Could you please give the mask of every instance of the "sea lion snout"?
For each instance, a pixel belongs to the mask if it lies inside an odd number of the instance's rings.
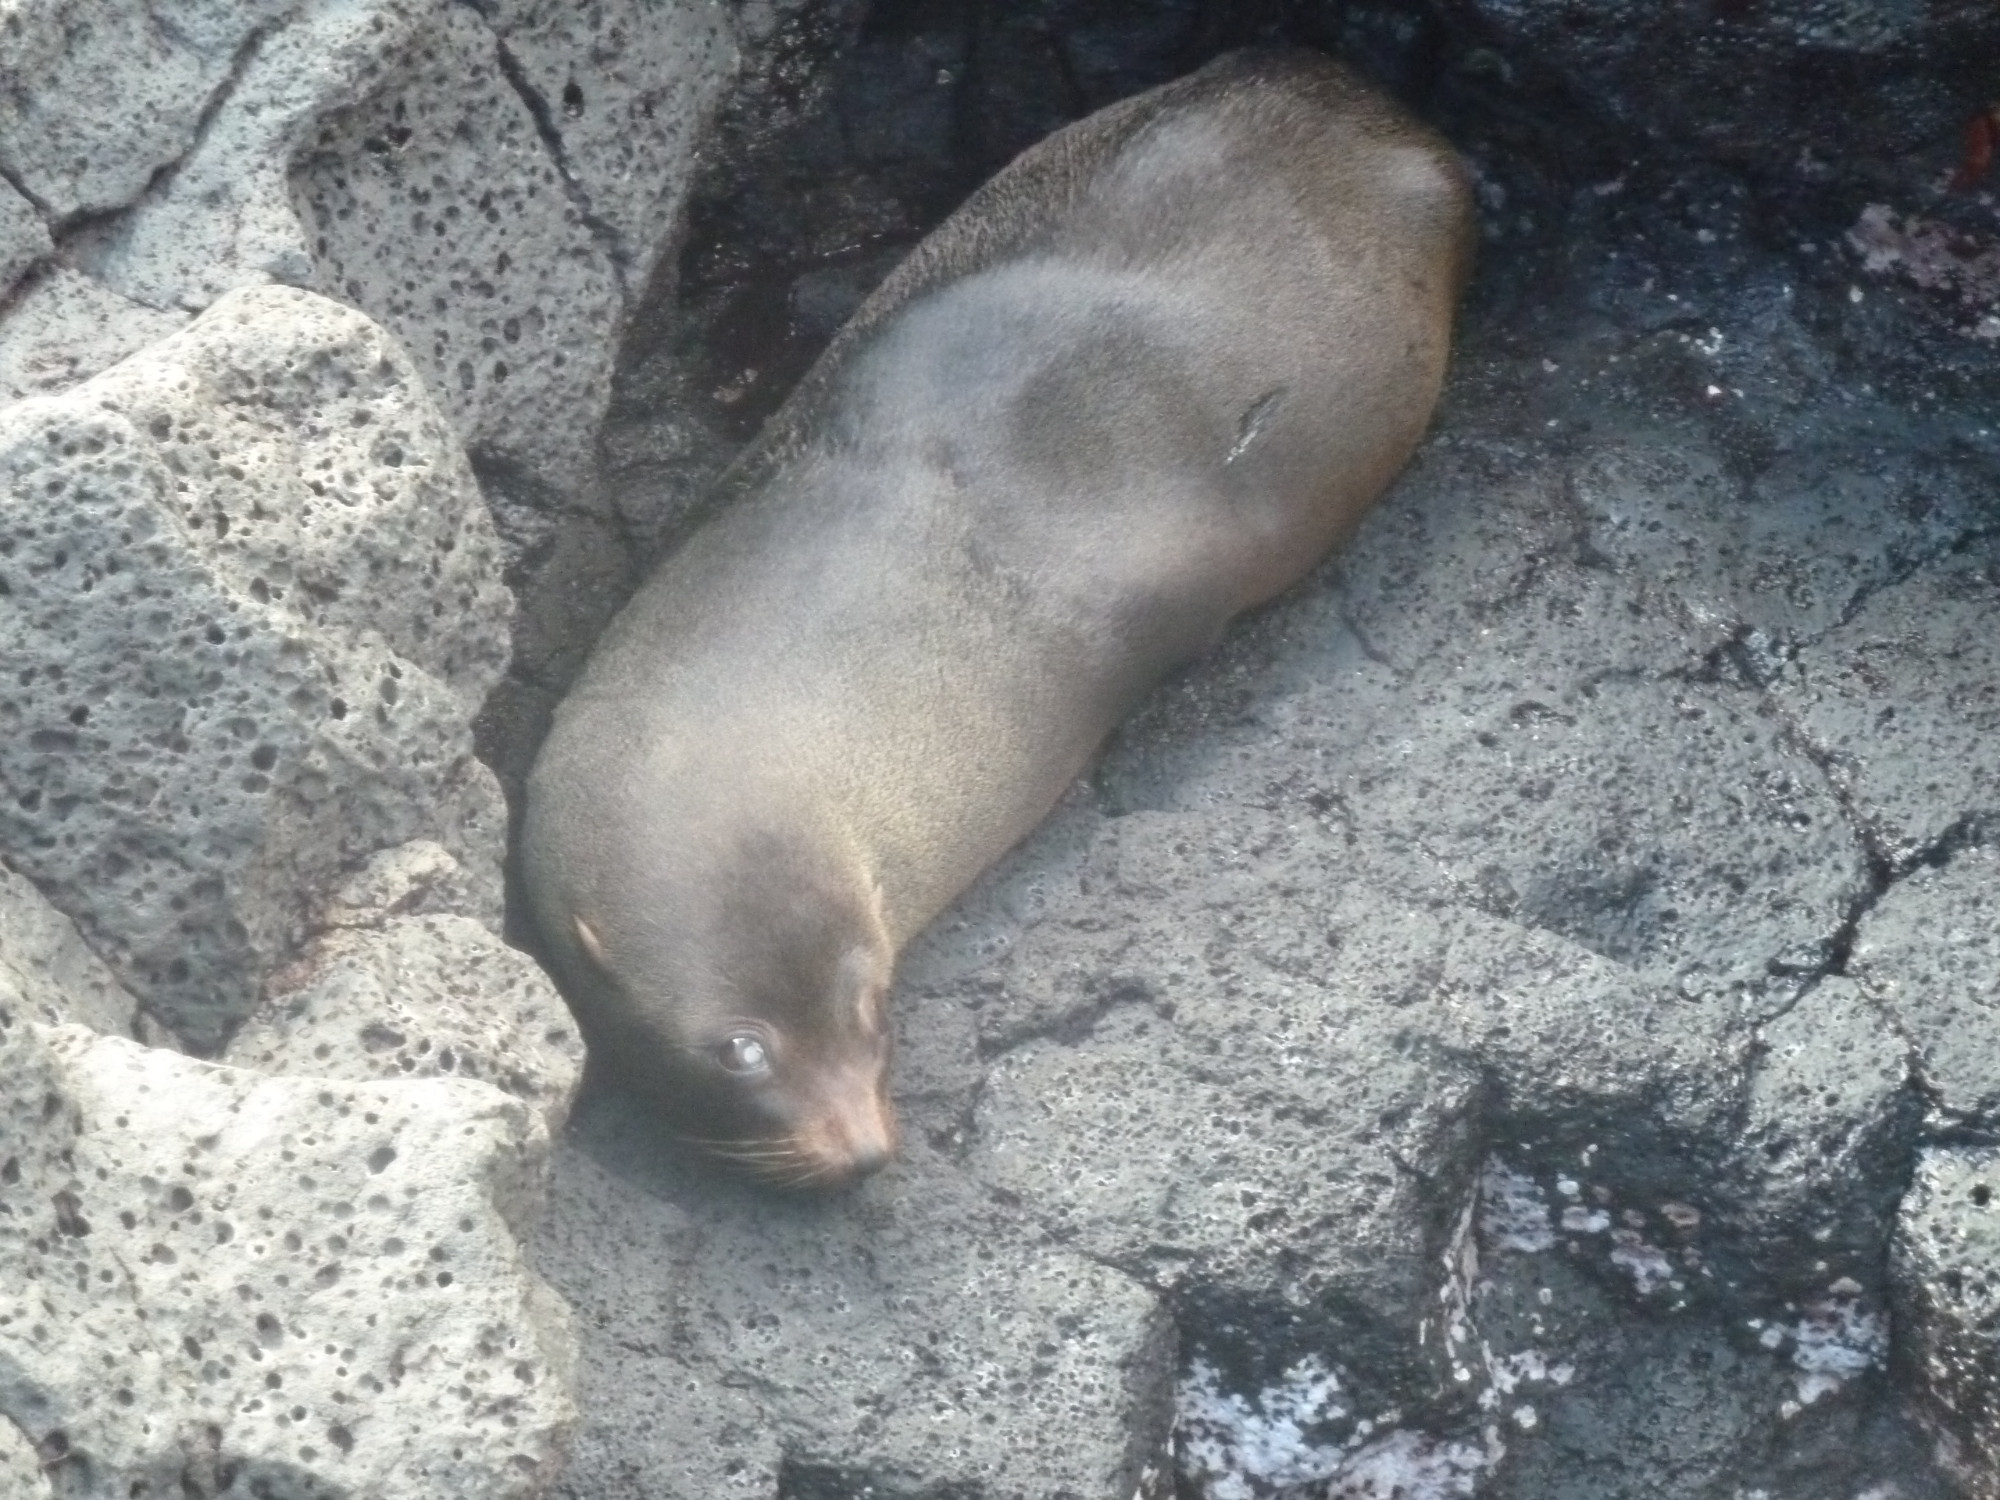
[[[849,1186],[887,1166],[898,1151],[898,1127],[887,1089],[888,1059],[886,1047],[847,1062],[787,1071],[765,1082],[753,1107],[758,1120],[739,1123],[730,1142],[709,1142],[719,1153],[766,1181],[778,1186],[831,1189]]]
[[[872,1081],[844,1083],[828,1095],[800,1135],[801,1153],[812,1161],[816,1180],[835,1187],[856,1182],[886,1167],[898,1152],[898,1133],[895,1113],[886,1094],[887,1067]]]

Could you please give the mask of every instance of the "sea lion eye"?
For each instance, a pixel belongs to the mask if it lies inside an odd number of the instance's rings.
[[[769,1071],[769,1053],[765,1042],[753,1033],[739,1033],[726,1038],[717,1049],[717,1057],[723,1067],[732,1073],[745,1076],[757,1075]]]

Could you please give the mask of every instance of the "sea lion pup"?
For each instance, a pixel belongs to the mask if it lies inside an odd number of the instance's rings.
[[[1449,146],[1343,67],[1309,52],[1242,52],[1057,131],[981,188],[870,297],[728,476],[716,516],[664,562],[611,625],[557,716],[529,781],[521,855],[532,906],[599,1057],[668,1103],[688,1136],[778,1184],[838,1184],[881,1166],[895,1150],[885,1003],[897,950],[1047,814],[1112,728],[1163,675],[1211,646],[1232,616],[1277,594],[1324,556],[1405,463],[1433,411],[1472,241],[1466,176]]]

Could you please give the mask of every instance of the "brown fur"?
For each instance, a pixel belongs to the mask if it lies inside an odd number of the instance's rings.
[[[1335,63],[1304,53],[1239,53],[1056,133],[999,174],[886,278],[723,483],[728,504],[657,571],[609,629],[559,715],[531,777],[522,858],[535,909],[599,1053],[676,1105],[691,1131],[777,1181],[836,1181],[881,1164],[893,1147],[883,1006],[896,950],[1043,817],[1114,725],[1161,676],[1211,644],[1231,617],[1293,583],[1345,534],[1410,455],[1434,407],[1472,239],[1464,172],[1446,145]],[[769,1070],[749,1079],[720,1065],[755,1035]]]

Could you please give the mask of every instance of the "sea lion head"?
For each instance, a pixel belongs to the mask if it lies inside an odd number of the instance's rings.
[[[854,857],[824,840],[753,823],[682,842],[662,837],[657,827],[636,846],[642,862],[626,865],[623,882],[543,906],[543,923],[565,957],[580,1009],[602,1061],[662,1103],[681,1137],[770,1184],[799,1188],[843,1186],[884,1167],[896,1153],[897,1129],[887,1090],[891,1046],[887,1007],[894,958],[878,888]]]

